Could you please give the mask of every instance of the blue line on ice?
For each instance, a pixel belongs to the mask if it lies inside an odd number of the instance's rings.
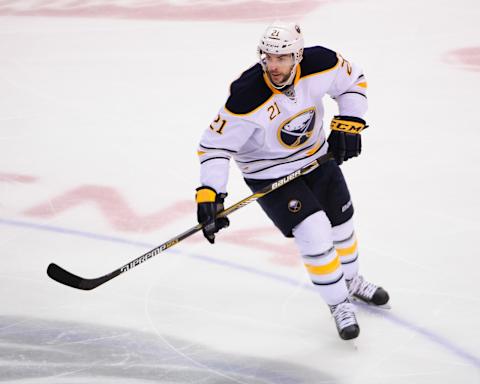
[[[390,322],[407,329],[420,335],[437,345],[443,347],[463,360],[480,368],[480,358],[464,350],[446,338],[418,325],[408,321],[385,310],[366,305],[361,305],[365,310],[380,314]],[[0,219],[0,224],[44,231],[81,237],[95,240],[126,244],[133,246],[151,249],[159,245],[136,241],[132,241],[124,238],[104,235],[88,232],[48,225],[9,219]],[[277,274],[271,273],[225,260],[221,260],[202,255],[196,254],[170,249],[170,252],[178,253],[194,259],[223,266],[229,268],[239,270],[290,285],[298,286],[298,281]],[[314,286],[306,286],[305,289],[314,290]]]

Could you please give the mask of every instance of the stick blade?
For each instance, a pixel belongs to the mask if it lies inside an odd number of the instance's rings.
[[[73,274],[54,263],[50,263],[47,269],[47,275],[54,280],[60,283],[77,289],[84,290],[90,290],[95,288],[101,284],[109,279],[104,280],[103,278],[93,279],[85,279]]]

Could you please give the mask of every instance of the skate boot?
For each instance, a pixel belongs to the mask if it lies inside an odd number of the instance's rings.
[[[329,306],[333,317],[334,318],[339,335],[343,340],[348,340],[356,338],[359,334],[360,330],[355,315],[354,310],[354,306],[350,302],[348,298],[345,301],[339,304]]]
[[[389,296],[387,292],[381,287],[376,286],[376,285],[365,280],[362,275],[358,275],[350,280],[346,280],[347,285],[350,295],[363,301],[369,304],[380,305],[385,305],[389,300]]]

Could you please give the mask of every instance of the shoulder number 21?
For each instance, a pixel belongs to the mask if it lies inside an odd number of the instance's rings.
[[[274,102],[274,104],[269,106],[267,110],[268,110],[269,114],[270,120],[272,120],[276,117],[281,113],[278,106],[276,102]]]
[[[221,119],[220,115],[217,115],[216,119],[210,124],[210,129],[211,129],[217,133],[222,134],[223,134],[223,130],[226,124],[226,120],[222,119]]]

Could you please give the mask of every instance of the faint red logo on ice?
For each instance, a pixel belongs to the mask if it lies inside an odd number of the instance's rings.
[[[177,201],[162,209],[153,213],[142,215],[135,212],[121,194],[114,188],[105,186],[89,185],[83,185],[54,197],[49,198],[48,200],[23,212],[29,216],[48,219],[56,216],[75,207],[87,204],[93,204],[100,212],[113,228],[120,231],[144,233],[160,228],[177,219],[192,212],[194,208],[194,203],[190,201]]]
[[[448,52],[445,56],[445,61],[453,65],[466,70],[475,71],[480,71],[480,46],[475,46],[473,47],[466,47],[458,49]]]
[[[235,1],[213,0],[185,0],[181,1],[163,0],[138,1],[132,0],[119,2],[112,0],[105,0],[101,2],[94,0],[65,1],[61,0],[40,0],[24,2],[23,1],[0,1],[0,15],[25,16],[72,17],[140,19],[163,20],[190,20],[205,21],[226,20],[249,21],[270,21],[276,18],[282,18],[297,19],[307,14],[330,0],[239,0]]]
[[[195,208],[193,200],[181,200],[175,201],[155,211],[142,214],[136,211],[123,195],[115,188],[109,186],[89,185],[81,185],[50,197],[22,211],[24,215],[44,220],[49,220],[73,209],[92,205],[97,212],[98,217],[92,217],[92,221],[102,217],[115,231],[130,233],[145,233],[152,232],[165,227],[175,221],[191,216],[193,225]],[[272,263],[285,266],[295,266],[300,264],[300,259],[293,243],[285,241],[281,238],[278,231],[272,226],[255,226],[247,229],[238,229],[234,231],[223,231],[220,235],[223,242],[264,252]],[[38,178],[30,175],[0,172],[0,183],[19,185],[38,182]],[[206,241],[199,235],[186,240],[186,242]]]

